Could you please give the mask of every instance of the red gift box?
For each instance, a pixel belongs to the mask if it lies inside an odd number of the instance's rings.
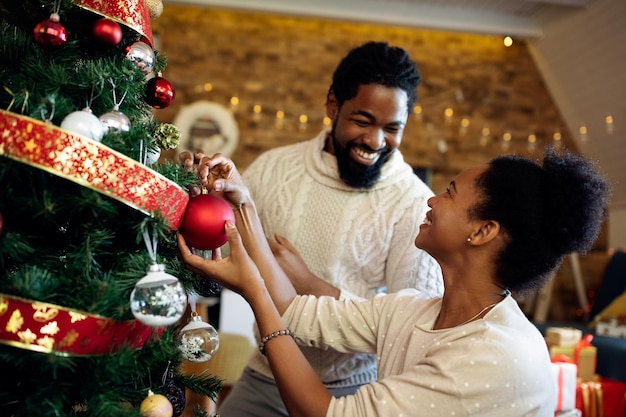
[[[621,382],[605,378],[601,378],[596,381],[582,382],[578,382],[576,390],[576,408],[582,411],[582,417],[626,417],[626,383]]]

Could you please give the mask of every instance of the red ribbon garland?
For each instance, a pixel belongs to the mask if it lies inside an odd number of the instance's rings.
[[[52,353],[65,356],[80,355],[95,355],[111,353],[123,346],[134,348],[141,348],[151,334],[151,328],[136,320],[118,322],[104,317],[69,309],[61,306],[21,298],[0,293],[0,343],[24,349],[41,352]]]

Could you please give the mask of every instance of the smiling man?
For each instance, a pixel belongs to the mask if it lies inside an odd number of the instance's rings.
[[[333,75],[326,102],[326,113],[332,120],[332,128],[307,141],[273,149],[263,154],[244,172],[243,177],[249,188],[274,254],[300,294],[331,295],[337,298],[370,298],[381,292],[394,292],[411,286],[434,296],[443,292],[440,270],[434,259],[414,246],[414,239],[427,210],[427,200],[434,194],[413,172],[412,167],[405,162],[399,150],[408,116],[416,100],[416,90],[421,80],[417,67],[404,50],[381,42],[369,42],[350,51],[339,64]],[[257,353],[251,357],[243,374],[216,412],[222,417],[288,416],[265,357]],[[377,380],[376,355],[353,355],[304,347],[303,353],[334,396],[352,395],[361,385]]]

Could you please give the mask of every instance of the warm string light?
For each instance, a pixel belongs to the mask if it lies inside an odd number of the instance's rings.
[[[259,104],[255,104],[253,107],[253,119],[255,122],[259,122],[261,119],[262,106]]]
[[[510,144],[512,139],[512,135],[509,131],[505,131],[502,136],[502,149],[506,151],[507,150],[510,148]]]
[[[458,136],[466,136],[469,131],[469,127],[472,123],[470,116],[465,116],[459,120],[458,129]],[[491,132],[489,127],[485,126],[480,130],[479,142],[480,146],[484,147],[488,145],[491,139]],[[606,133],[610,135],[614,133],[614,117],[609,113],[604,117],[604,122]],[[252,118],[256,123],[261,120],[263,112],[263,105],[258,103],[252,106]],[[443,112],[445,125],[451,125],[456,110],[451,106],[445,108]],[[529,151],[533,151],[537,148],[538,140],[536,133],[532,132],[527,135],[527,146]],[[310,127],[309,118],[306,114],[301,114],[297,116],[299,130],[306,130]],[[502,140],[501,144],[503,149],[508,150],[513,140],[511,132],[507,130],[502,135]],[[275,115],[275,123],[277,127],[283,127],[287,117],[286,113],[282,110],[278,110]],[[412,116],[419,121],[423,120],[424,112],[422,105],[417,104],[412,107]],[[588,129],[585,124],[581,124],[578,130],[578,137],[583,142],[588,141]],[[240,106],[240,98],[234,95],[229,98],[231,112],[236,112]],[[435,143],[439,152],[444,153],[448,152],[448,142],[444,139],[440,139]],[[213,91],[213,86],[210,81],[195,87],[196,91],[200,91],[209,92]],[[562,146],[562,134],[557,130],[552,136],[553,146]],[[460,89],[455,89],[454,100],[458,105],[464,101],[463,91]],[[333,120],[328,117],[323,117],[321,122],[323,126],[330,126]],[[512,38],[506,36],[505,41],[506,46],[511,46],[513,42]]]
[[[605,117],[605,121],[606,129],[607,134],[612,135],[614,131],[613,118],[611,114],[609,114]]]

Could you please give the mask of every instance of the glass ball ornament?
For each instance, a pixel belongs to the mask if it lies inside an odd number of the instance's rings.
[[[129,118],[123,113],[118,110],[114,110],[100,115],[99,119],[104,127],[108,133],[118,133],[128,132],[131,127],[131,123]]]
[[[44,48],[53,49],[59,48],[59,47],[64,45],[67,41],[67,32],[64,26],[60,22],[60,16],[56,13],[52,13],[49,18],[44,20],[36,25],[33,31],[35,41]]]
[[[161,264],[154,264],[149,267],[147,275],[137,282],[130,296],[130,305],[131,311],[135,318],[147,326],[157,328],[166,327],[176,323],[183,315],[187,305],[187,295],[182,285],[177,278],[172,275],[165,272],[165,265]]]
[[[145,417],[173,417],[173,407],[167,398],[167,397],[161,394],[156,394],[150,390],[149,391],[147,397],[141,402],[140,407],[140,413]]]
[[[60,126],[61,128],[87,137],[96,141],[101,141],[106,129],[102,123],[92,112],[89,108],[85,108],[85,109],[68,114],[63,120]]]
[[[109,18],[104,17],[97,20],[94,24],[92,28],[92,35],[101,42],[106,45],[114,46],[119,44],[122,39],[122,30],[120,25],[115,21]]]
[[[157,162],[158,162],[159,159],[161,155],[161,149],[153,147],[149,147],[146,152],[146,165],[151,165]]]
[[[219,347],[219,339],[218,334],[214,327],[208,323],[204,322],[201,317],[194,312],[188,324],[181,329],[178,341],[178,347],[183,357],[188,361],[198,363],[205,362],[211,359],[217,351]]]
[[[231,221],[234,225],[235,221],[235,216],[233,211],[228,202],[219,196],[212,194],[201,194],[190,199],[187,205],[180,228],[179,229],[187,244],[195,249],[206,250],[212,250],[223,246],[227,241],[227,237],[225,231],[225,221]]]
[[[147,81],[145,89],[145,99],[148,104],[157,109],[162,109],[168,107],[173,101],[175,97],[175,92],[174,88],[170,82],[164,78],[159,76],[155,76]]]
[[[126,58],[135,64],[136,66],[142,73],[147,74],[151,73],[155,63],[156,58],[153,49],[147,44],[145,42],[137,41],[130,45],[127,49]]]

